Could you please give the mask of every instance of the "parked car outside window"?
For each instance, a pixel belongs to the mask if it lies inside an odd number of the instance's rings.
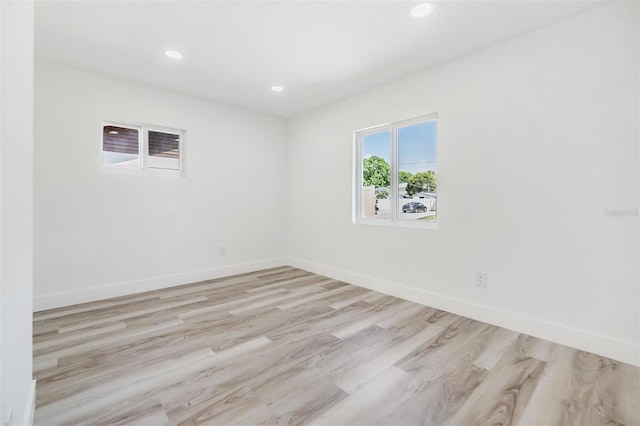
[[[418,202],[410,202],[403,205],[402,210],[403,213],[412,213],[425,212],[427,211],[427,207],[423,204]]]

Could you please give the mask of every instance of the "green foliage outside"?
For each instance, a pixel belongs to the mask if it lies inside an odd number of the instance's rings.
[[[369,186],[373,185],[377,188],[386,188],[391,186],[391,167],[382,157],[372,156],[363,159],[363,186]],[[437,186],[437,174],[433,171],[419,172],[414,175],[409,172],[403,171],[399,171],[398,176],[399,183],[407,183],[406,190],[408,195],[411,196],[420,192],[436,192]],[[388,198],[390,194],[388,190],[379,190],[376,195],[378,199]]]
[[[377,188],[382,187],[389,187],[391,183],[391,167],[382,157],[372,156],[363,159],[363,186],[369,186],[373,185]]]
[[[415,194],[423,191],[428,192],[436,192],[437,186],[437,177],[435,171],[428,171],[424,172],[417,173],[409,178],[407,184],[406,190],[408,195],[412,196]]]
[[[388,189],[384,188],[378,191],[377,190],[376,198],[381,199],[385,199],[389,198],[390,194]]]
[[[413,176],[410,172],[404,171],[400,170],[402,171],[399,171],[398,176],[399,183],[408,183],[410,178]]]

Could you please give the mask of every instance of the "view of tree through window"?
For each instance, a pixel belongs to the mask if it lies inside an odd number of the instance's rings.
[[[391,132],[387,130],[379,133],[370,134],[363,138],[363,151],[368,153],[363,155],[362,178],[362,196],[363,202],[362,217],[375,218],[375,217],[389,219],[390,217],[390,208],[389,203],[381,200],[388,200],[390,193],[392,175],[390,163],[391,151]]]
[[[436,152],[436,120],[424,122],[404,127],[397,128],[398,176],[398,218],[402,220],[422,220],[435,221],[437,217],[436,194],[437,189]]]
[[[435,116],[383,126],[376,131],[368,131],[356,134],[358,144],[360,179],[358,183],[360,194],[358,200],[359,217],[366,219],[377,219],[387,221],[414,221],[435,222],[437,217],[437,120]]]

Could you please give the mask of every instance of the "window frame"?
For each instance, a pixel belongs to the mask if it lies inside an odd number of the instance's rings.
[[[418,124],[435,121],[438,126],[439,114],[435,112],[404,120],[372,126],[354,131],[353,136],[353,173],[352,224],[428,229],[438,229],[438,216],[435,221],[401,220],[398,216],[399,207],[398,156],[398,137],[399,129]],[[389,130],[391,138],[391,166],[390,203],[389,219],[363,217],[362,212],[363,165],[362,148],[364,138],[370,135],[384,132]],[[436,162],[438,158],[438,136],[436,136]]]
[[[186,176],[185,166],[186,148],[186,130],[164,126],[123,121],[103,118],[100,130],[100,159],[101,169],[108,173],[116,173],[146,175],[163,175]],[[112,126],[136,130],[138,130],[139,167],[126,167],[103,163],[104,136],[103,134],[105,126]],[[178,169],[173,169],[149,166],[149,131],[179,135],[179,148]]]

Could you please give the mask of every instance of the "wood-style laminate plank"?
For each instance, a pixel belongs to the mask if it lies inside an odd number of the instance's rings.
[[[143,309],[124,312],[113,312],[99,319],[87,321],[88,320],[79,321],[74,324],[61,327],[57,330],[60,334],[78,330],[102,324],[122,321],[131,318],[145,316],[161,310],[165,310],[189,304],[193,304],[199,302],[206,301],[207,297],[198,297],[186,300],[160,304],[159,305]]]
[[[383,417],[387,413],[392,412],[396,405],[389,396],[401,389],[408,389],[414,378],[409,374],[395,367],[391,367],[376,373],[374,379],[365,386],[355,388],[348,397],[324,412],[310,423],[314,426],[337,425],[363,425],[374,424],[376,420]]]
[[[476,388],[463,405],[447,423],[451,425],[471,424],[494,425],[503,425],[518,424],[531,396],[539,381],[546,366],[546,362],[522,355],[523,340],[522,335],[507,352],[496,366]]]
[[[382,372],[386,370],[402,359],[415,349],[443,331],[442,328],[436,325],[431,325],[426,328],[422,329],[419,333],[404,340],[386,350],[375,357],[371,360],[352,369],[340,379],[336,383],[340,388],[351,394],[361,387],[365,386]]]
[[[640,426],[640,368],[351,285],[290,267],[282,267],[52,310],[34,314],[34,374],[37,379],[35,425],[299,425],[495,425],[613,425]]]

